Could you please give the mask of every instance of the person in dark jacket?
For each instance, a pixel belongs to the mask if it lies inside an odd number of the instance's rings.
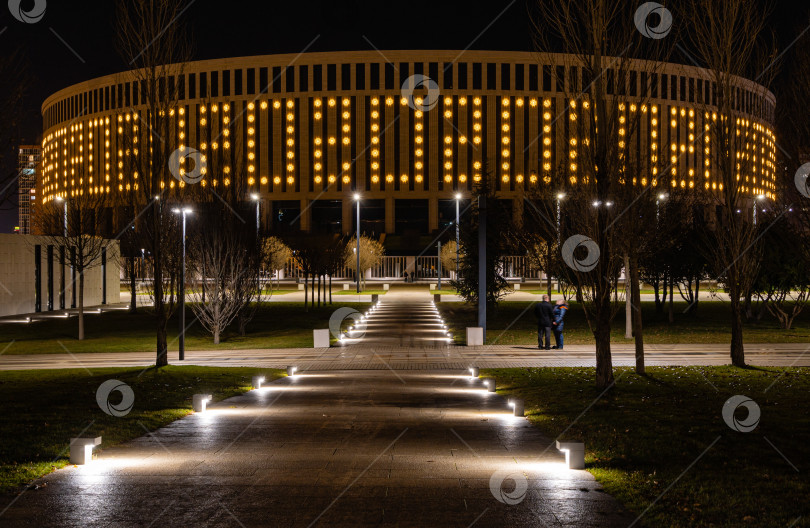
[[[553,309],[548,295],[543,295],[543,300],[535,305],[534,310],[535,316],[538,321],[538,348],[548,350],[550,349],[550,341],[553,318]]]
[[[552,347],[552,349],[557,349],[562,350],[564,342],[563,338],[564,320],[565,315],[568,309],[568,306],[565,300],[558,300],[553,310],[553,317],[552,326],[555,338],[556,346]]]

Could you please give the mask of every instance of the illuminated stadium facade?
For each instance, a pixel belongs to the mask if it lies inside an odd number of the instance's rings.
[[[569,97],[583,89],[582,71],[569,55],[540,56],[524,52],[440,51],[385,51],[317,53],[247,57],[194,62],[184,65],[182,74],[168,80],[179,96],[173,126],[175,144],[209,155],[214,149],[231,150],[233,163],[207,173],[198,184],[204,186],[232,185],[232,178],[242,178],[241,190],[261,196],[264,226],[274,229],[351,231],[354,193],[363,195],[363,229],[394,234],[432,232],[452,219],[456,195],[467,197],[487,166],[495,176],[498,198],[518,201],[534,186],[548,185],[550,172],[563,168],[574,182],[578,175],[575,131],[569,124],[588,103]],[[65,89],[49,97],[42,106],[44,125],[42,161],[37,193],[42,203],[81,192],[110,194],[111,203],[137,185],[137,177],[125,168],[125,134],[137,127],[138,113],[143,111],[138,84],[126,73],[91,80]],[[638,62],[621,87],[608,71],[609,92],[626,100],[626,113],[638,113],[640,126],[629,146],[643,167],[640,185],[659,185],[659,178],[679,187],[717,189],[720,184],[711,160],[712,145],[706,127],[716,120],[714,87],[705,69],[662,63],[652,73],[648,63]],[[737,128],[746,138],[746,156],[753,156],[750,173],[742,175],[746,194],[772,196],[775,191],[774,96],[760,85],[737,78],[735,101]],[[403,96],[403,87],[413,75],[423,80],[419,97]],[[180,194],[187,183],[170,177],[163,184]],[[639,97],[646,82],[650,97]]]

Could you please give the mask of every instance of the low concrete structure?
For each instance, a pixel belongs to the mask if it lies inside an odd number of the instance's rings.
[[[466,346],[483,346],[484,342],[484,336],[482,327],[468,327],[466,330]]]
[[[0,316],[36,313],[70,309],[78,307],[79,289],[79,275],[70,265],[71,248],[54,245],[54,239],[31,235],[0,234]],[[120,303],[120,251],[118,241],[110,240],[104,253],[84,274],[84,307]]]
[[[313,348],[328,348],[330,345],[330,329],[314,329],[313,332]]]
[[[580,442],[562,442],[558,440],[556,442],[556,448],[565,454],[566,458],[566,462],[569,469],[585,469],[584,454],[584,443]]]
[[[212,394],[195,394],[192,401],[193,407],[193,412],[203,412],[207,409],[207,404],[212,398]]]
[[[77,465],[84,465],[92,460],[92,451],[94,447],[101,444],[102,437],[79,437],[79,438],[70,438],[70,463]]]

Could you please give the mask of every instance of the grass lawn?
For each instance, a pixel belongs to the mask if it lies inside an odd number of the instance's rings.
[[[656,314],[654,302],[641,302],[645,343],[730,343],[730,320],[728,304],[720,301],[701,301],[697,314],[683,314],[686,303],[675,303],[675,322],[670,324],[666,314]],[[487,343],[508,345],[519,344],[536,344],[536,320],[534,316],[532,302],[502,302],[488,314]],[[796,319],[791,330],[780,330],[775,319],[767,314],[758,322],[744,322],[744,341],[750,343],[785,342],[810,342],[810,308],[801,313]],[[593,337],[581,306],[570,302],[570,308],[565,319],[565,344],[593,344]],[[441,303],[440,308],[455,336],[465,336],[465,327],[477,325],[476,306],[457,303]],[[632,339],[624,339],[625,322],[623,307],[614,319],[612,327],[612,343],[633,343]]]
[[[5,324],[1,326],[0,350],[6,347],[5,354],[65,353],[65,348],[72,353],[155,351],[155,321],[148,309],[141,307],[136,314],[120,311],[107,312],[100,315],[86,315],[85,320],[86,340],[77,341],[77,318],[44,320],[28,324]],[[186,332],[186,350],[214,350],[312,347],[312,330],[316,328],[328,328],[331,314],[340,307],[347,306],[363,312],[370,303],[344,302],[336,300],[332,305],[322,305],[305,311],[303,303],[264,303],[248,326],[246,336],[239,336],[235,324],[225,332],[219,345],[214,345],[211,336],[196,321]],[[169,352],[177,350],[178,318],[176,313],[168,325]],[[186,319],[188,325],[194,320],[193,311],[187,306]]]
[[[640,524],[651,527],[711,526],[716,527],[810,527],[806,497],[810,491],[810,399],[810,369],[740,369],[732,367],[650,367],[646,377],[635,375],[631,369],[616,369],[616,386],[604,396],[594,386],[593,368],[491,369],[481,373],[498,379],[499,392],[524,398],[528,420],[553,438],[584,440],[587,468],[608,491],[638,516],[645,512]],[[740,433],[727,426],[720,413],[727,398],[738,394],[750,397],[761,407],[760,424],[750,433]],[[747,412],[742,408],[735,416],[744,421]]]
[[[0,372],[0,399],[3,403],[3,418],[0,425],[0,493],[10,493],[43,475],[68,464],[70,438],[78,436],[103,436],[102,449],[143,435],[190,413],[192,394],[210,392],[216,401],[250,390],[252,375],[261,374],[269,381],[285,375],[281,370],[250,368],[221,368],[186,366],[170,366],[161,368],[117,368],[93,369],[92,375],[82,369],[11,371]],[[96,401],[96,392],[100,384],[109,379],[121,380],[133,389],[135,400],[133,410],[124,417],[109,416],[101,410]],[[115,392],[110,399],[114,403],[120,400],[120,394]]]

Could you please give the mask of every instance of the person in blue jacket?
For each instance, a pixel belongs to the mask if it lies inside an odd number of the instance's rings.
[[[564,320],[565,315],[568,309],[568,306],[565,300],[561,299],[557,301],[553,311],[553,316],[552,327],[556,344],[552,349],[557,349],[562,350],[564,342],[563,338]]]

